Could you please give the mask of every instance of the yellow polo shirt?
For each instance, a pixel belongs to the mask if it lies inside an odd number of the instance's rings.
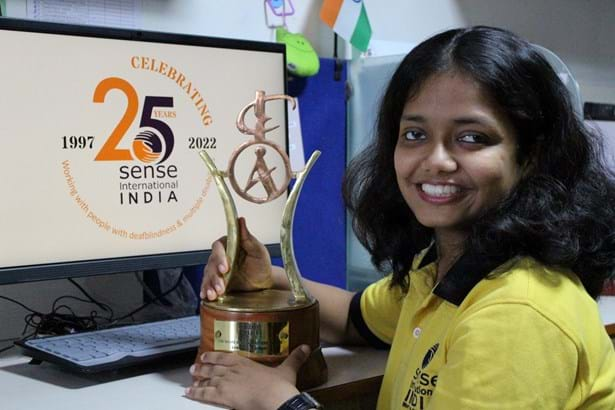
[[[530,258],[518,258],[500,265],[488,266],[470,255],[464,255],[435,288],[435,247],[416,256],[410,275],[410,286],[407,294],[389,286],[390,277],[383,278],[354,297],[349,316],[361,334],[376,347],[390,345],[390,353],[378,401],[378,409],[557,409],[615,409],[615,352],[599,316],[596,302],[588,295],[576,275],[549,269]],[[495,268],[503,274],[484,279]]]

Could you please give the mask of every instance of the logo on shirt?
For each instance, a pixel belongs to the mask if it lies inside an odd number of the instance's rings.
[[[435,345],[431,347],[425,355],[422,362],[421,369],[425,369],[431,361],[435,355],[435,354],[439,347],[439,343],[436,343]]]
[[[414,410],[425,409],[429,399],[432,395],[437,383],[437,374],[433,375],[425,371],[425,370],[434,357],[439,347],[439,343],[435,343],[426,353],[421,364],[421,368],[417,368],[413,377],[411,384],[405,397],[402,403],[402,407]]]

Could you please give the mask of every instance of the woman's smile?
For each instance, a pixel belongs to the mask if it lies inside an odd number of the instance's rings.
[[[461,200],[464,194],[464,190],[459,185],[449,184],[426,183],[416,184],[419,195],[423,200],[432,204],[447,204]]]

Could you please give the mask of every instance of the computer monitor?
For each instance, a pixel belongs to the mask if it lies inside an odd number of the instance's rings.
[[[257,89],[273,95],[286,92],[285,50],[283,45],[187,35],[55,24],[0,18],[0,193],[0,284],[73,277],[202,264],[206,262],[213,241],[226,234],[225,214],[216,186],[198,153],[205,148],[221,170],[226,170],[233,150],[253,137],[238,132],[235,122],[241,109],[255,99]],[[279,231],[285,196],[259,206],[235,196],[238,212],[249,220],[250,231],[279,256]],[[267,139],[287,148],[286,105],[282,100],[268,102],[265,113],[272,118],[267,125],[280,127],[266,135]],[[239,157],[236,179],[247,179],[254,164],[253,159]],[[272,154],[267,158],[269,169],[284,169],[281,160]],[[255,123],[251,112],[245,117],[248,127]]]

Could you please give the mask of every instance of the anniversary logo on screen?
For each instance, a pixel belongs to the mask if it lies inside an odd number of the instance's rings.
[[[217,142],[215,137],[207,136],[206,129],[213,121],[206,99],[194,82],[178,67],[155,57],[147,56],[132,56],[128,62],[132,76],[110,76],[102,79],[90,90],[92,97],[91,106],[83,109],[98,115],[105,107],[110,119],[107,130],[90,130],[86,136],[82,131],[62,136],[60,149],[65,153],[61,166],[68,188],[68,192],[83,215],[90,222],[112,235],[133,240],[155,239],[175,232],[187,224],[200,209],[208,192],[211,179],[204,171],[200,184],[185,168],[187,155],[198,157],[196,150],[203,149],[215,152]]]

